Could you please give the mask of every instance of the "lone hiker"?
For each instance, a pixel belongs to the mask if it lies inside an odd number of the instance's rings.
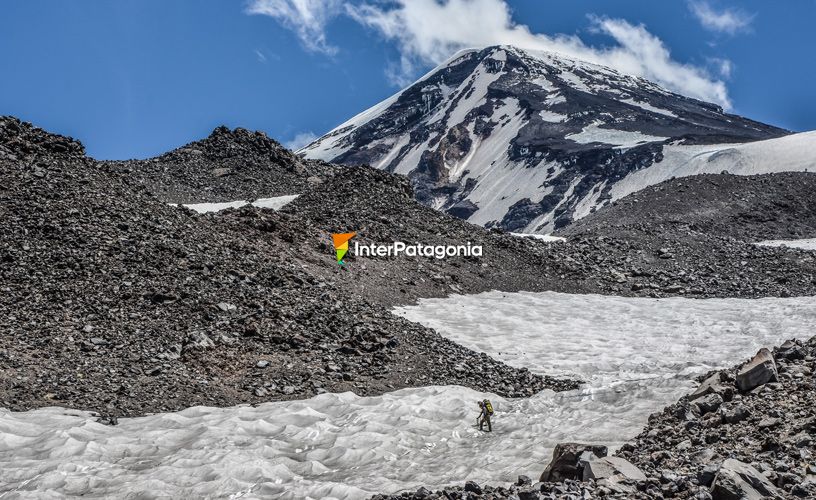
[[[493,409],[492,405],[489,400],[485,399],[485,400],[477,402],[480,409],[480,413],[477,419],[477,423],[481,432],[485,423],[487,424],[488,432],[492,432],[491,420],[490,419],[493,413]]]

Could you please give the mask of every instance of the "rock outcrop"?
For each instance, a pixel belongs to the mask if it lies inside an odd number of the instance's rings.
[[[593,445],[574,443],[559,443],[555,448],[550,462],[542,473],[539,480],[542,482],[563,482],[566,480],[581,480],[584,476],[584,468],[587,462],[594,458],[606,457],[608,451],[606,446],[600,445]]]
[[[747,363],[741,367],[736,376],[736,384],[740,391],[744,393],[767,383],[778,381],[778,376],[776,366],[773,356],[768,349],[763,348]]]
[[[711,492],[713,500],[758,500],[763,498],[774,497],[778,494],[777,488],[761,473],[752,466],[734,459],[727,459],[721,465],[713,481]]]

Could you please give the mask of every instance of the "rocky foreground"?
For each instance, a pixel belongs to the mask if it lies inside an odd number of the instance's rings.
[[[816,336],[806,342],[788,341],[772,351],[763,349],[747,362],[727,370],[712,372],[701,378],[699,387],[676,403],[651,416],[642,433],[609,457],[605,446],[565,443],[555,448],[552,461],[535,484],[524,475],[512,486],[487,486],[471,481],[462,486],[433,491],[424,488],[396,495],[377,495],[377,500],[416,499],[553,499],[636,498],[640,499],[685,498],[723,500],[770,498],[816,498]]]

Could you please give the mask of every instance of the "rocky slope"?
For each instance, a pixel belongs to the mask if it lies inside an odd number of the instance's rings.
[[[370,298],[391,304],[406,303],[419,297],[442,296],[452,293],[474,293],[490,289],[513,290],[551,290],[572,293],[611,293],[629,295],[662,296],[686,294],[698,297],[808,295],[816,288],[816,254],[801,250],[758,247],[747,242],[726,236],[701,234],[691,238],[685,230],[665,231],[655,238],[650,230],[621,231],[615,235],[576,232],[568,234],[567,242],[551,243],[517,237],[498,231],[486,231],[413,202],[407,181],[369,168],[357,168],[330,178],[285,207],[282,213],[296,215],[308,227],[316,227],[328,232],[356,231],[359,243],[398,241],[459,244],[469,242],[483,246],[483,256],[478,259],[437,259],[349,258],[346,272],[339,277],[347,288]],[[800,203],[808,205],[813,197],[812,190]],[[302,255],[309,252],[309,248],[298,250]]]
[[[636,498],[640,499],[685,498],[723,500],[746,498],[816,498],[816,380],[816,340],[816,336],[808,342],[788,341],[771,352],[764,348],[751,360],[727,370],[713,372],[701,378],[699,387],[688,396],[652,415],[642,433],[607,459],[605,447],[568,443],[555,448],[553,461],[544,471],[540,483],[523,476],[513,485],[489,486],[472,482],[438,491],[423,489],[391,496],[374,496],[379,500],[403,498],[426,499],[495,499]]]
[[[526,396],[547,387],[558,389],[574,387],[574,382],[548,379],[509,367],[443,339],[433,331],[397,318],[381,305],[351,296],[332,280],[303,268],[298,261],[284,258],[291,249],[284,223],[278,238],[263,237],[276,230],[256,208],[241,212],[245,224],[169,206],[114,166],[89,160],[78,142],[48,133],[6,116],[0,120],[0,216],[4,223],[0,229],[0,406],[16,410],[54,405],[93,410],[112,416],[176,410],[195,405],[225,406],[307,396],[327,390],[373,394],[414,385],[457,384],[514,396]],[[315,231],[308,238],[315,243],[324,235]]]
[[[564,237],[587,234],[613,236],[634,229],[650,230],[673,234],[691,232],[715,236],[730,237],[744,241],[759,241],[771,239],[800,239],[816,237],[816,207],[814,197],[816,190],[816,173],[791,172],[750,176],[742,176],[723,174],[708,174],[672,179],[644,189],[614,202],[610,206],[559,231]]]
[[[311,177],[323,175],[338,168],[320,161],[303,160],[260,131],[253,132],[240,128],[232,130],[222,126],[217,128],[205,139],[196,141],[154,158],[143,160],[113,161],[105,162],[106,167],[129,178],[134,182],[145,186],[158,198],[169,203],[221,202],[239,200],[251,200],[276,196],[297,194],[305,190]]]
[[[724,112],[719,106],[671,93],[648,81],[618,73],[612,69],[562,57],[556,54],[501,46],[460,52],[408,88],[344,123],[298,152],[305,157],[352,165],[367,164],[410,177],[418,199],[425,204],[483,226],[526,232],[549,232],[582,217],[624,195],[675,175],[728,171],[744,174],[816,168],[816,157],[812,153],[816,135],[800,134],[791,141],[771,141],[789,132]],[[743,148],[737,144],[753,141],[759,146]]]
[[[490,289],[661,296],[687,294],[699,297],[812,295],[816,265],[813,253],[793,249],[761,248],[713,229],[705,234],[682,225],[668,225],[655,217],[673,217],[689,203],[664,216],[658,215],[664,199],[633,207],[631,217],[616,211],[614,217],[629,225],[603,233],[605,213],[617,207],[610,207],[588,217],[586,223],[564,229],[569,241],[554,244],[512,236],[499,230],[488,231],[415,202],[411,181],[403,177],[371,168],[341,168],[312,163],[317,170],[300,172],[291,186],[284,177],[267,177],[267,186],[243,192],[240,184],[229,184],[230,197],[218,200],[250,199],[260,188],[266,193],[293,193],[301,196],[279,212],[245,210],[206,216],[232,220],[238,230],[244,226],[278,228],[261,232],[269,242],[282,245],[286,259],[339,284],[348,294],[385,305],[405,304],[421,297],[436,297],[456,293],[476,293]],[[223,181],[206,176],[219,163],[205,160],[222,156],[221,148],[228,147],[234,162],[249,165],[273,164],[286,155],[274,147],[271,160],[263,150],[251,146],[259,136],[236,128],[231,134],[217,128],[210,138],[197,142],[199,154],[176,156],[176,167],[156,178],[157,183],[148,186],[158,198],[169,201],[165,194],[185,190],[192,201],[209,200],[212,187]],[[813,191],[799,185],[797,179],[810,179],[811,173],[767,177],[769,185],[734,179],[734,188],[718,199],[743,198],[754,215],[770,206],[791,204],[791,196],[798,198],[786,215],[765,224],[783,234],[792,219],[802,216],[802,223],[795,226],[800,234],[809,234],[810,220],[802,208],[812,206]],[[355,241],[362,244],[400,242],[434,244],[462,244],[467,242],[483,246],[483,256],[476,259],[357,258],[352,254],[347,257],[349,265],[340,269],[333,260],[330,233],[356,231]],[[113,171],[141,180],[145,176],[136,171],[143,165],[153,165],[155,161],[129,162],[126,175],[118,163]],[[685,199],[712,197],[715,191],[689,190],[678,185]],[[201,179],[200,185],[191,186],[189,179]],[[631,195],[621,207],[630,207]],[[670,197],[675,187],[663,191]]]

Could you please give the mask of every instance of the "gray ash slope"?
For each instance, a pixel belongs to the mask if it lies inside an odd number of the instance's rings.
[[[816,252],[793,250],[783,254],[771,253],[753,243],[766,239],[816,238],[816,173],[779,173],[755,176],[703,175],[673,179],[632,194],[556,233],[571,240],[592,241],[628,249],[626,258],[618,258],[612,272],[620,293],[655,296],[667,291],[695,294],[712,290],[734,296],[754,296],[757,289],[775,290],[772,295],[787,296],[813,287],[816,282]]]
[[[461,52],[404,91],[346,122],[300,151],[304,157],[352,165],[365,164],[410,176],[419,201],[481,225],[528,232],[548,232],[605,205],[614,195],[614,186],[634,172],[656,165],[669,170],[699,153],[694,146],[757,141],[784,136],[788,131],[723,112],[722,107],[672,93],[646,80],[624,75],[605,67],[568,59],[555,54],[502,46]],[[664,158],[667,144],[678,150],[670,159]]]
[[[614,202],[607,208],[576,222],[558,233],[567,236],[589,234],[609,236],[622,233],[634,228],[660,230],[667,233],[682,234],[689,231],[735,238],[745,241],[757,241],[773,239],[796,239],[816,237],[816,173],[791,172],[750,176],[740,176],[724,174],[708,174],[672,179],[644,189]]]
[[[157,157],[144,160],[115,161],[105,162],[108,167],[145,186],[160,199],[169,203],[223,202],[297,194],[305,190],[309,177],[323,175],[338,167],[322,162],[301,159],[262,132],[237,128],[232,130],[222,126],[216,128],[207,138],[193,142]]]
[[[0,216],[3,221],[0,239],[0,406],[16,410],[62,405],[117,416],[176,410],[195,405],[223,406],[303,397],[328,390],[374,394],[417,385],[458,384],[511,396],[526,396],[547,387],[562,389],[576,386],[572,381],[557,381],[512,368],[446,340],[431,330],[395,317],[384,306],[350,296],[332,280],[303,268],[290,242],[293,231],[313,231],[308,239],[313,242],[326,236],[282,215],[273,225],[262,220],[263,211],[249,209],[220,216],[200,216],[186,209],[170,207],[117,168],[87,158],[80,143],[48,133],[13,118],[0,118]],[[263,237],[277,230],[278,238]],[[327,266],[334,258],[323,254]]]
[[[483,246],[483,255],[480,259],[426,260],[386,258],[350,257],[347,271],[337,278],[348,289],[367,298],[389,304],[407,303],[421,297],[444,296],[453,293],[475,293],[490,289],[539,291],[548,290],[570,293],[595,293],[638,296],[750,297],[808,295],[816,294],[816,253],[802,250],[761,247],[728,235],[689,232],[688,228],[668,226],[662,231],[654,230],[649,222],[608,233],[590,231],[569,233],[567,242],[549,243],[513,236],[498,230],[486,230],[413,202],[408,180],[371,168],[356,168],[343,171],[319,184],[284,208],[281,214],[264,213],[265,218],[286,215],[298,216],[305,227],[316,227],[328,232],[357,231],[360,244],[396,241],[459,244],[467,242]],[[798,176],[811,174],[794,174],[777,178],[787,187],[768,189],[766,201],[786,202],[791,189],[798,190],[801,184]],[[806,193],[797,206],[805,210],[812,206],[813,192]],[[780,228],[789,227],[784,217],[775,224]],[[586,221],[604,217],[603,209]],[[301,254],[313,252],[305,241]],[[797,211],[787,217],[799,217]]]
[[[571,462],[564,453],[548,470],[556,470],[558,474],[542,473],[542,482],[535,483],[523,476],[515,485],[481,485],[473,481],[461,486],[432,491],[425,488],[396,495],[377,495],[376,500],[417,499],[575,499],[579,498],[658,499],[664,498],[726,500],[745,498],[778,498],[793,499],[816,498],[816,410],[816,336],[806,342],[789,341],[769,352],[765,350],[748,362],[700,377],[700,386],[689,395],[651,415],[646,426],[638,436],[621,447],[615,455],[638,468],[642,476],[633,473],[630,467],[623,476],[613,477],[603,466],[593,470],[602,474],[583,480],[587,465],[582,465],[573,454]],[[606,454],[605,447],[574,444],[564,447],[579,451],[594,449],[592,453]]]

